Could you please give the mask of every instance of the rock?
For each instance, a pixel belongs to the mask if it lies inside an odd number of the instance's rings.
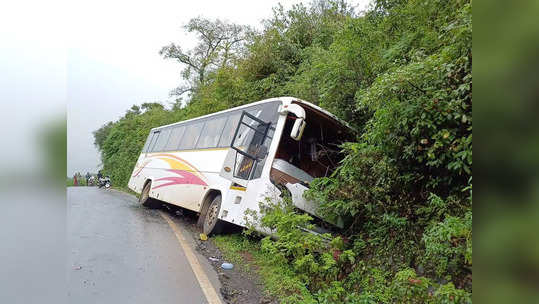
[[[230,278],[226,273],[220,272],[217,274],[222,277],[224,279],[228,279]]]
[[[235,297],[236,293],[235,291],[230,289],[231,288],[225,287],[221,287],[220,290],[221,294],[222,294],[224,299],[229,301]]]
[[[207,249],[206,245],[201,242],[202,241],[197,241],[197,245],[196,246],[198,250],[202,251],[206,251]]]

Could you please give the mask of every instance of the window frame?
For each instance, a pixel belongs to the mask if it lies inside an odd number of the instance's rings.
[[[258,120],[267,118],[265,117],[257,117],[256,112],[261,110],[263,114],[266,107],[270,107],[274,103],[280,103],[280,100],[248,106],[243,108],[237,109],[203,118],[195,119],[188,122],[181,122],[170,126],[158,128],[158,129],[151,132],[152,139],[147,148],[146,153],[173,151],[185,151],[200,150],[220,148],[231,148],[237,131],[237,128],[242,118],[243,112],[247,112],[251,116],[255,117]],[[209,121],[217,120],[222,118],[226,117],[224,124],[218,139],[216,145],[202,148],[197,147],[203,134]],[[197,138],[192,147],[188,148],[181,148],[182,144],[186,138],[186,134],[189,127],[196,124],[202,124]],[[238,115],[238,122],[232,126],[234,133],[230,139],[230,143],[223,143],[222,140],[226,128],[231,118]],[[175,128],[181,128],[181,127],[185,128],[176,148],[167,148],[168,143],[171,139],[172,133]],[[155,146],[157,141],[165,130],[170,129],[167,140],[164,146],[164,151],[154,151]],[[270,118],[267,120],[271,122],[269,129],[274,129],[274,125],[277,121],[273,121],[274,116],[278,117],[276,110],[274,115],[269,114]],[[159,134],[156,137],[154,141],[155,134]]]
[[[170,127],[171,129],[170,135],[166,145],[165,146],[165,150],[163,151],[177,151],[182,140],[185,134],[186,126],[182,124],[180,125]],[[170,142],[173,137],[172,136],[173,132],[178,129],[183,129],[183,131],[182,131],[179,139],[178,142],[175,147],[167,148]]]
[[[159,130],[160,133],[156,142],[153,148],[155,149],[157,144],[161,138],[165,141],[160,149],[151,152],[162,152],[166,151],[164,149],[166,146],[170,137],[171,132],[171,128],[164,128]],[[166,139],[165,137],[161,137],[161,136],[166,136]],[[163,134],[166,132],[166,134],[164,135]]]
[[[229,115],[216,115],[216,116],[205,120],[204,123],[204,127],[201,131],[200,135],[195,146],[196,151],[197,150],[218,148],[220,139],[224,130],[224,126],[225,126],[228,120]],[[211,145],[203,147],[199,147],[200,142],[203,137],[204,133],[207,129],[209,124],[211,128],[211,122],[216,122],[222,119],[224,120],[223,126],[222,124],[221,130],[218,137],[217,136],[217,140],[216,144]]]
[[[157,130],[153,131],[152,141],[150,143],[148,147],[147,153],[152,153],[154,152],[154,148],[157,141],[161,133],[161,130]]]
[[[180,151],[184,151],[195,150],[196,145],[199,139],[203,129],[205,125],[205,121],[203,120],[195,120],[185,125],[186,129],[178,146],[178,150]],[[191,147],[189,148],[182,147],[183,141],[184,143],[185,136],[188,132],[188,128],[199,124],[200,124],[202,125],[198,133],[198,137],[195,140]]]

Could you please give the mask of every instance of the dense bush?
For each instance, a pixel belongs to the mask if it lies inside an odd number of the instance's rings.
[[[436,276],[419,276],[414,269],[402,264],[392,268],[386,260],[381,263],[373,256],[380,253],[381,247],[368,244],[360,238],[305,233],[305,229],[313,229],[312,217],[297,211],[288,195],[279,202],[265,201],[262,215],[259,219],[262,225],[272,231],[272,237],[267,236],[261,240],[261,250],[267,259],[277,265],[289,265],[295,274],[295,284],[284,287],[288,292],[281,297],[282,303],[466,303],[471,302],[471,293],[463,289],[456,288],[454,284],[445,279],[436,279]],[[437,264],[432,265],[433,269],[442,269],[442,274],[448,274],[447,261],[455,262],[462,259],[471,262],[471,213],[467,223],[460,222],[459,218],[451,217],[429,229],[424,236],[427,249],[424,258],[440,264],[442,268]],[[461,237],[467,245],[462,247],[452,245]],[[307,293],[296,284],[298,279],[309,292]],[[458,269],[452,269],[452,273],[458,273]]]
[[[315,180],[307,196],[322,203],[321,213],[327,216],[345,218],[347,228],[337,236],[306,235],[298,227],[309,228],[311,217],[299,213],[287,204],[276,206],[260,218],[264,225],[277,231],[278,240],[264,239],[261,249],[278,262],[286,264],[300,277],[308,292],[303,289],[288,295],[288,302],[351,303],[399,302],[416,303],[470,302],[472,255],[472,104],[471,1],[419,0],[374,1],[366,12],[360,15],[344,1],[313,1],[310,5],[297,5],[288,11],[277,6],[271,19],[265,21],[263,31],[248,36],[243,54],[207,72],[203,83],[198,83],[186,103],[180,100],[169,111],[156,103],[135,106],[119,121],[105,125],[95,133],[96,144],[101,151],[104,169],[119,185],[125,185],[150,128],[270,97],[289,95],[309,100],[329,110],[348,122],[358,133],[357,141],[343,144],[344,159],[332,176]]]
[[[326,49],[321,44],[304,50],[309,55],[288,83],[288,87],[309,87],[305,81],[317,84],[318,102],[349,121],[361,131],[357,142],[343,145],[344,159],[332,177],[315,180],[307,197],[323,202],[322,214],[347,218],[347,230],[343,232],[348,241],[344,248],[325,247],[319,242],[317,247],[304,236],[297,236],[282,227],[298,217],[290,210],[281,216],[273,211],[261,219],[267,225],[267,218],[271,219],[279,237],[277,241],[267,241],[265,249],[285,256],[298,272],[305,274],[305,281],[319,302],[408,302],[412,303],[435,302],[470,302],[472,253],[471,177],[472,159],[471,36],[471,4],[464,1],[403,1],[394,3],[380,2],[363,18],[345,18],[343,29],[335,32],[332,42]],[[337,250],[356,260],[349,265],[338,265],[341,259],[334,257],[334,263],[328,263],[328,257]],[[295,250],[299,245],[301,250],[294,255]]]

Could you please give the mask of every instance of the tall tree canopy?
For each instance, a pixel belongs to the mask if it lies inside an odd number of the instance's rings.
[[[224,68],[229,64],[233,64],[235,59],[242,53],[244,43],[253,31],[247,26],[243,26],[222,21],[218,19],[214,20],[199,17],[191,19],[184,27],[187,32],[195,34],[198,41],[197,45],[191,50],[184,50],[180,45],[172,43],[162,48],[159,53],[166,59],[174,59],[186,66],[182,72],[182,77],[186,82],[172,91],[173,95],[181,95],[187,92],[193,93],[197,88],[206,84],[209,73],[214,71],[219,68]]]

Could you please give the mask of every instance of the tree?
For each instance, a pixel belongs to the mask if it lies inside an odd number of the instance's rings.
[[[156,109],[163,110],[164,108],[164,106],[158,102],[146,102],[142,104],[140,108],[145,111],[151,111],[152,109]]]
[[[186,66],[182,72],[182,77],[187,82],[183,84],[171,91],[171,95],[181,96],[185,93],[193,93],[198,87],[203,86],[207,83],[209,73],[217,69],[225,67],[240,55],[244,47],[244,43],[253,32],[250,27],[225,22],[218,19],[214,20],[203,18],[192,18],[184,27],[187,32],[197,34],[198,43],[192,50],[183,50],[181,46],[173,43],[162,48],[159,53],[166,59],[174,59]]]
[[[109,122],[105,124],[97,130],[93,131],[94,139],[94,145],[100,150],[102,150],[103,145],[111,129],[113,128],[114,124],[111,120]]]

